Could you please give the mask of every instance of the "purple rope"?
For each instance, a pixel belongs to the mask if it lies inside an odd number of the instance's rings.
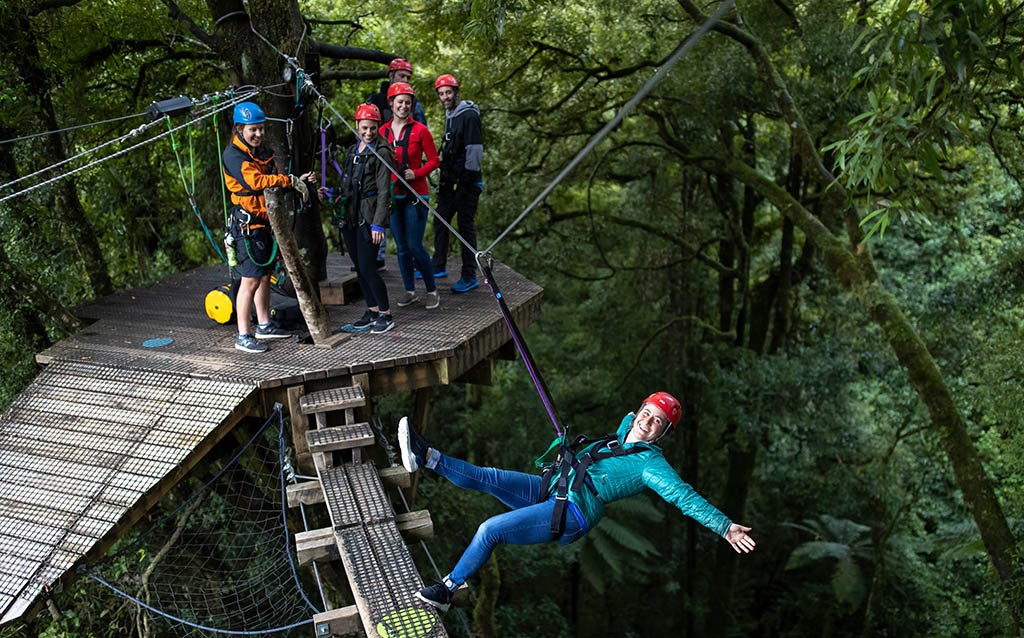
[[[322,187],[326,187],[326,168],[327,164],[326,159],[326,130],[321,127],[320,130],[321,152],[321,179],[320,183]]]
[[[532,363],[532,358],[526,350],[525,346],[520,339],[518,332],[503,304],[499,303],[499,308],[502,312],[503,318],[512,336],[516,346],[525,364],[558,436],[562,437],[566,434],[559,425],[554,408],[549,399],[540,380],[539,376]],[[498,299],[502,299],[500,291],[497,295]],[[489,283],[485,277],[485,283]]]

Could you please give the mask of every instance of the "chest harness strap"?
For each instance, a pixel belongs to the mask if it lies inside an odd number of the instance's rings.
[[[626,450],[619,442],[616,434],[609,434],[597,439],[590,439],[583,435],[577,436],[571,444],[565,444],[561,437],[556,439],[542,457],[535,462],[540,466],[544,458],[557,444],[559,451],[554,462],[542,466],[542,485],[546,488],[542,491],[538,503],[548,499],[553,491],[556,498],[549,529],[553,539],[560,538],[564,532],[567,506],[569,494],[578,492],[585,486],[597,497],[598,493],[588,472],[589,468],[596,462],[616,456],[626,456],[642,452],[648,448],[641,446],[634,446]],[[571,484],[569,478],[571,470],[576,470]],[[557,474],[557,479],[552,487],[552,481]]]

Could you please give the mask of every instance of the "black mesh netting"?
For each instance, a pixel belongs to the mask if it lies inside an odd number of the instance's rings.
[[[312,615],[318,611],[304,591],[297,574],[283,506],[285,475],[291,472],[283,436],[283,416],[279,407],[252,439],[207,482],[198,487],[178,508],[144,530],[119,542],[103,561],[85,573],[135,603],[138,635],[166,636],[246,635],[309,636]]]

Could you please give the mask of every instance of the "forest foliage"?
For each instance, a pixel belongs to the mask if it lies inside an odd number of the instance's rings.
[[[702,636],[1017,636],[1024,613],[1024,432],[1022,425],[1024,234],[1021,229],[1024,102],[1020,49],[1024,28],[1021,3],[992,0],[741,0],[720,28],[703,39],[619,128],[495,250],[495,255],[544,287],[543,318],[525,332],[565,420],[580,432],[606,433],[651,390],[668,389],[684,397],[685,421],[663,448],[685,478],[730,517],[753,527],[758,551],[737,559],[723,542],[650,495],[617,504],[599,529],[571,547],[502,548],[497,554],[498,605],[476,632],[504,636]],[[483,243],[495,238],[718,4],[686,1],[418,0],[412,3],[254,0],[243,8],[260,28],[295,10],[305,19],[304,47],[318,43],[381,51],[381,60],[319,58],[323,93],[345,115],[374,90],[389,55],[411,59],[431,129],[439,137],[444,116],[431,91],[435,75],[453,72],[484,115],[486,156],[478,231]],[[183,193],[178,163],[165,140],[0,205],[0,296],[7,311],[0,328],[0,354],[6,361],[0,405],[7,405],[35,374],[34,354],[74,330],[65,310],[101,295],[217,261]],[[155,99],[218,92],[240,81],[238,64],[197,36],[181,16],[213,35],[229,1],[11,0],[1,6],[0,139],[140,113]],[[492,387],[444,387],[435,394],[429,436],[448,452],[481,463],[526,470],[552,437],[546,415],[520,362],[499,365]],[[450,564],[495,504],[424,476],[416,499],[435,519],[434,555]],[[140,121],[130,120],[0,144],[2,184],[121,135]],[[62,615],[11,629],[53,637],[126,635],[99,611],[121,603],[81,582],[54,598]],[[197,203],[214,232],[223,224],[217,155],[222,138],[209,126],[193,130]],[[390,423],[411,409],[411,397],[393,395],[376,406]],[[294,87],[271,88],[287,101]],[[960,452],[978,462],[957,465]]]

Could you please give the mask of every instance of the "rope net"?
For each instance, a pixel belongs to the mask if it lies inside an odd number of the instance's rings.
[[[120,541],[104,560],[86,571],[88,576],[131,602],[138,636],[208,636],[241,635],[309,636],[312,615],[318,611],[305,593],[297,575],[283,504],[284,477],[292,468],[286,457],[282,415],[279,408],[248,443],[207,482],[196,489],[178,508],[137,535]]]

